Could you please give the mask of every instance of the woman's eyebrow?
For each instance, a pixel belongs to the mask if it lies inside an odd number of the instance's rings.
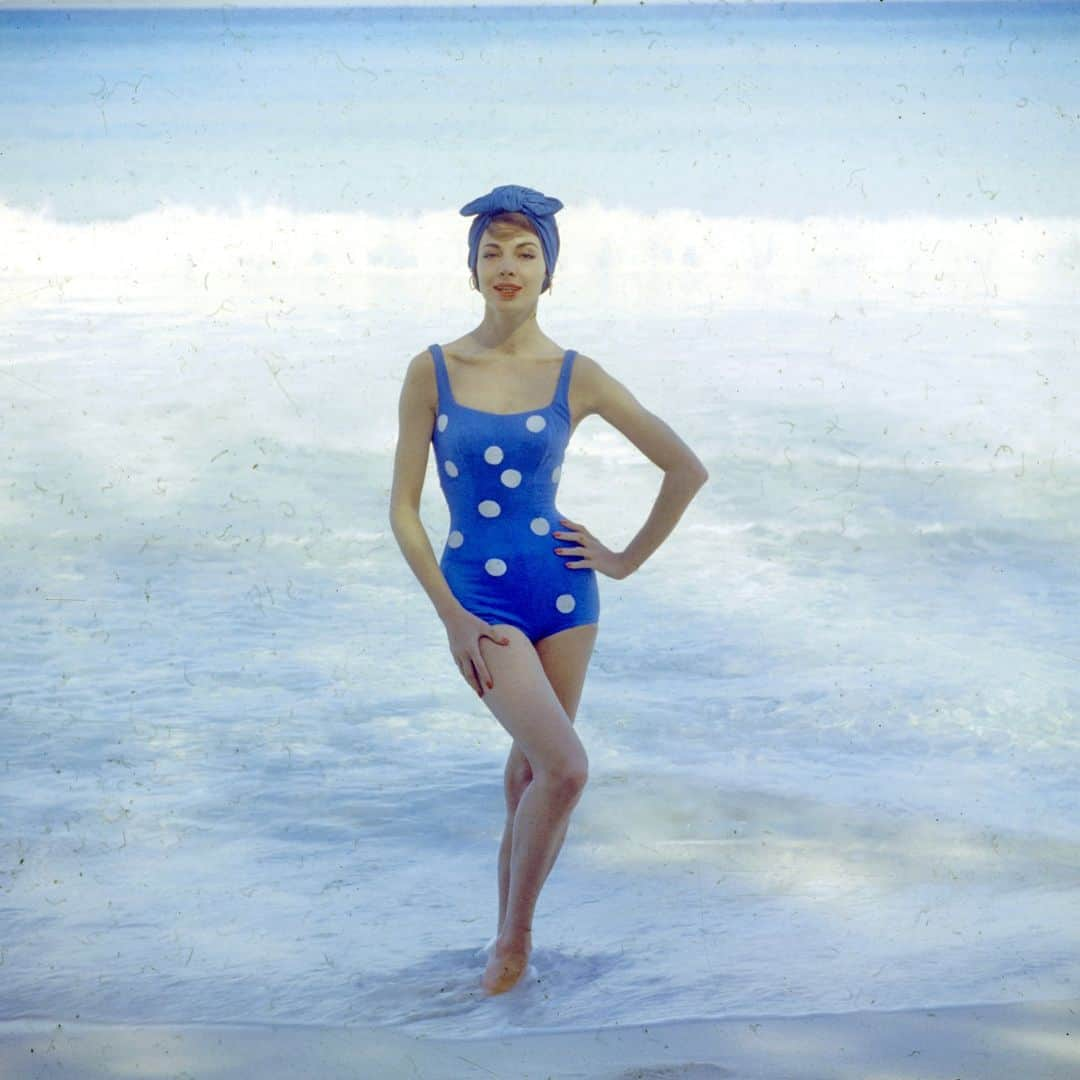
[[[517,247],[529,245],[533,246],[537,246],[535,242],[530,240],[524,240],[518,242],[515,246]],[[499,248],[500,246],[497,242],[489,241],[484,243],[483,247],[494,247]]]

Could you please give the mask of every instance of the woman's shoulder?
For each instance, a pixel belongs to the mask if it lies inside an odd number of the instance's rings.
[[[590,355],[574,350],[575,356],[575,370],[580,370],[584,373],[586,372],[593,376],[601,376],[607,373],[599,361]]]
[[[405,386],[420,397],[434,412],[437,404],[437,381],[431,347],[425,347],[422,351],[414,355],[407,364],[404,379]]]
[[[582,403],[583,415],[598,414],[608,418],[616,406],[623,405],[633,397],[627,387],[602,364],[591,356],[578,352],[575,357],[573,383],[575,397]]]
[[[428,376],[434,377],[434,358],[430,346],[413,356],[406,366],[406,378],[422,380]]]
[[[475,358],[477,354],[475,343],[469,339],[468,334],[443,344],[439,343],[439,348],[444,357],[452,362],[461,361],[467,362]]]
[[[574,396],[580,401],[586,414],[597,411],[597,402],[603,391],[603,380],[606,374],[602,366],[591,356],[575,350],[574,352],[572,382]]]
[[[434,349],[436,348],[446,357],[451,345],[443,346],[438,343],[433,343],[414,355],[408,363],[405,375],[405,382],[413,386],[423,397],[425,401],[430,403],[432,409],[436,409],[438,397],[438,379]]]

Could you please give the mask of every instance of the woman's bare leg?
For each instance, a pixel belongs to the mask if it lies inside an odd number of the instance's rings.
[[[481,638],[480,648],[495,684],[484,693],[483,701],[520,746],[534,775],[520,800],[514,816],[510,856],[510,877],[504,920],[482,982],[489,993],[500,993],[512,987],[523,973],[531,950],[532,919],[539,893],[574,806],[579,799],[587,779],[587,755],[547,677],[537,651],[521,631],[504,623],[495,627],[510,639],[510,646],[497,646]]]
[[[516,788],[516,794],[508,797],[507,805],[508,813],[500,846],[498,860],[499,905],[498,930],[501,931],[505,920],[510,884],[511,870],[511,858],[514,830],[515,815],[521,799],[531,782],[531,778]],[[566,837],[570,820],[569,816],[559,830],[552,852],[544,870],[541,886],[545,883],[557,859]]]
[[[567,829],[571,812],[579,800],[587,779],[586,767],[561,774],[536,773],[519,802],[514,822],[511,856],[510,884],[505,915],[497,942],[505,941],[507,945],[515,945],[523,933],[531,932],[533,915],[540,892]]]
[[[498,876],[499,908],[496,937],[504,924],[510,881],[510,860],[512,848],[514,819],[521,798],[531,779],[531,770],[528,779],[520,784],[517,778],[506,777],[506,796],[507,814],[498,856]],[[511,758],[515,756],[515,751],[511,749]]]
[[[598,633],[598,625],[592,624],[572,628],[540,640],[535,646],[546,676],[573,725],[581,697],[587,669]],[[515,814],[520,800],[532,778],[532,771],[527,758],[515,740],[508,757],[504,777],[507,816],[498,856],[499,909],[497,934],[503,928],[510,885],[510,867]],[[566,838],[569,822],[569,817],[561,828],[551,856],[544,871],[541,888],[551,871]]]

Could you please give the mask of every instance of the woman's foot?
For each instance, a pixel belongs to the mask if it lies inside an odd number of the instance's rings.
[[[483,988],[490,996],[509,991],[520,979],[526,969],[531,951],[531,931],[519,931],[514,937],[501,935],[497,938],[482,979]]]

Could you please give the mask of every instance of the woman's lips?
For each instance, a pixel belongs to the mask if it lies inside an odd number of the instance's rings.
[[[520,291],[520,287],[495,287],[495,291],[499,293],[504,298],[511,298],[516,295]]]

